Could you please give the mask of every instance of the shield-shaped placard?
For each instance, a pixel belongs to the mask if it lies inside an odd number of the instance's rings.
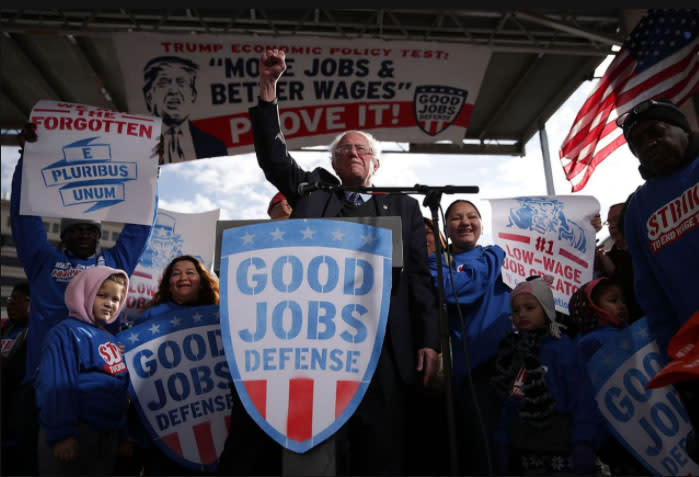
[[[435,136],[443,131],[452,124],[459,115],[465,103],[468,92],[467,90],[441,85],[416,85],[413,103],[414,113],[417,125],[427,134],[431,136]]]
[[[117,338],[125,347],[124,355],[130,375],[129,392],[143,424],[157,446],[174,461],[193,470],[214,472],[228,433],[232,405],[231,380],[222,342],[218,304],[193,307],[164,313],[120,333]]]
[[[304,453],[336,432],[353,414],[365,393],[376,367],[383,343],[388,313],[391,284],[391,230],[345,221],[314,219],[270,221],[223,231],[221,254],[221,328],[226,355],[236,389],[247,412],[266,433],[284,447],[298,453]]]

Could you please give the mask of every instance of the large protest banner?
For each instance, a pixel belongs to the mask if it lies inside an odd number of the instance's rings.
[[[675,387],[667,386],[655,389],[646,389],[646,385],[664,365],[655,340],[651,340],[645,317],[633,323],[607,342],[593,355],[587,366],[599,407],[613,434],[647,469],[657,475],[671,475],[678,476],[699,475],[699,465],[689,458],[686,451],[686,437],[692,427]]]
[[[206,269],[213,271],[213,265],[216,229],[216,223],[220,214],[220,209],[198,213],[181,213],[159,208],[149,242],[130,278],[128,295],[126,305],[122,313],[121,318],[137,316],[152,298],[157,290],[164,270],[171,260],[180,255],[190,255],[200,260]]]
[[[503,282],[513,288],[530,275],[551,275],[554,279],[552,287],[556,309],[567,314],[569,298],[581,285],[592,279],[595,248],[595,231],[591,224],[592,217],[599,212],[599,203],[593,196],[537,196],[502,199],[489,199],[492,211],[492,233],[495,243],[504,249],[507,254],[502,267]]]
[[[188,159],[210,156],[204,150],[215,151],[217,141],[225,144],[229,155],[252,151],[253,142],[248,108],[258,103],[258,59],[267,48],[279,48],[285,51],[288,68],[277,85],[282,129],[290,146],[294,147],[329,144],[335,135],[348,129],[359,129],[371,132],[380,140],[427,142],[446,140],[461,143],[492,52],[488,47],[444,43],[370,40],[287,37],[259,38],[250,36],[170,35],[128,32],[114,35],[114,42],[122,72],[130,111],[162,115],[165,123],[190,122],[180,133],[183,140],[190,134],[195,143]],[[165,91],[179,74],[183,84],[179,90]]]
[[[284,447],[298,453],[304,453],[336,432],[353,414],[366,392],[380,355],[387,322],[391,284],[391,230],[345,221],[314,219],[296,219],[251,225],[223,230],[221,255],[221,327],[226,355],[236,389],[247,412],[266,433]]]
[[[164,313],[118,334],[116,339],[125,345],[124,357],[130,376],[129,393],[144,425],[156,445],[174,461],[191,469],[211,471],[215,470],[227,436],[233,402],[231,391],[231,379],[222,344],[218,305],[188,307],[178,311]]]
[[[78,218],[150,225],[153,220],[158,159],[155,149],[160,137],[161,120],[157,117],[122,113],[80,104],[42,100],[33,107],[29,121],[36,124],[37,142],[26,142],[23,161],[20,213],[26,215]]]

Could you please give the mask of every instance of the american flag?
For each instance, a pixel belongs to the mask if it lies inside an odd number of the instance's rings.
[[[699,91],[699,9],[650,9],[633,30],[583,105],[559,151],[559,155],[567,178],[571,183],[573,192],[579,191],[585,186],[596,166],[617,148],[625,143],[622,130],[615,125],[616,118],[646,99],[662,97],[670,99],[678,105]]]

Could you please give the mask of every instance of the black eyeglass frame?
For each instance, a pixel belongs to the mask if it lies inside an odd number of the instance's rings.
[[[640,114],[655,106],[666,107],[677,111],[677,106],[669,100],[664,98],[651,98],[636,105],[628,111],[619,116],[615,121],[617,126],[623,129],[625,124],[633,124],[633,121],[627,123],[628,120],[634,118]]]

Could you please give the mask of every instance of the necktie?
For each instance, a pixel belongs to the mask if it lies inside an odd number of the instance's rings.
[[[357,192],[352,192],[350,195],[350,200],[355,206],[359,206],[363,204],[364,200],[361,195]]]
[[[170,138],[168,152],[168,162],[172,163],[177,162],[184,160],[183,155],[183,151],[180,144],[179,137],[181,133],[174,126],[169,128],[168,133]]]

